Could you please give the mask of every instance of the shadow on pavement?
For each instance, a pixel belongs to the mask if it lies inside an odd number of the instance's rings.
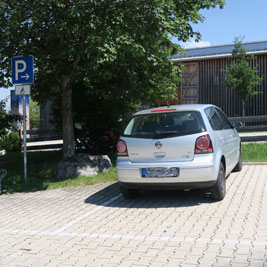
[[[197,205],[213,203],[216,202],[211,199],[209,194],[207,190],[203,189],[192,190],[188,191],[178,190],[141,190],[140,194],[137,198],[132,200],[128,200],[123,197],[120,192],[119,183],[115,183],[110,185],[87,198],[84,202],[90,204],[101,206],[113,207],[122,208],[159,208],[178,207],[182,207],[197,206]],[[119,195],[119,197],[113,201],[112,199]]]

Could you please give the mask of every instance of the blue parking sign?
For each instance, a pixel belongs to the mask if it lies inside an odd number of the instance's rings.
[[[33,62],[33,56],[28,56],[30,57],[13,57],[12,60],[12,83],[15,84],[32,84],[34,81]]]

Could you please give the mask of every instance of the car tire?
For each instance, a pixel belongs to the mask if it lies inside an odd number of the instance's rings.
[[[242,157],[241,148],[240,150],[239,159],[237,164],[233,170],[233,172],[238,172],[242,170]]]
[[[224,199],[226,192],[226,184],[225,173],[224,166],[221,161],[220,164],[219,171],[216,183],[211,189],[211,195],[212,199],[217,200],[219,201]]]
[[[139,190],[137,189],[127,188],[121,185],[120,186],[121,192],[124,198],[129,199],[135,199],[139,194]]]

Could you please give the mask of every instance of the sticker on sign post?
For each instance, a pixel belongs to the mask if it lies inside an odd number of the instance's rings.
[[[16,85],[15,88],[15,95],[30,95],[30,85]]]

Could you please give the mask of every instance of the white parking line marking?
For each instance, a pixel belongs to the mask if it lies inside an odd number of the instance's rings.
[[[74,225],[75,224],[79,222],[85,218],[95,213],[101,209],[107,206],[116,200],[121,197],[121,194],[120,194],[101,204],[97,207],[92,210],[91,210],[75,219],[64,225],[54,232],[55,234],[63,232],[67,229]]]
[[[0,233],[13,234],[19,234],[31,236],[37,235],[46,236],[60,236],[75,237],[80,238],[78,237],[94,239],[102,238],[106,239],[129,240],[141,240],[145,241],[148,240],[167,242],[165,241],[176,243],[190,243],[223,244],[248,245],[253,246],[267,246],[267,242],[254,240],[227,240],[211,239],[195,238],[187,237],[181,238],[177,238],[169,236],[153,236],[135,235],[105,234],[97,233],[93,233],[61,232],[56,231],[52,232],[46,231],[32,231],[28,230],[8,229],[0,229]]]

